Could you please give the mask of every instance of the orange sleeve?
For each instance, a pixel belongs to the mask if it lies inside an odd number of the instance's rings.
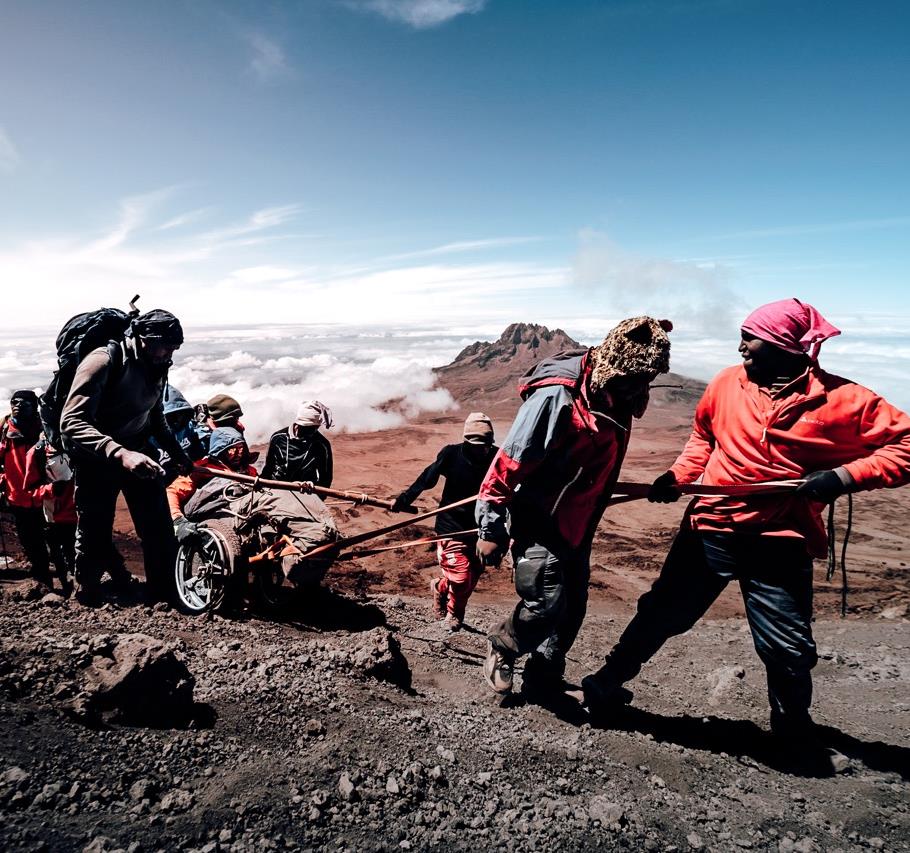
[[[196,490],[198,486],[191,476],[179,476],[168,486],[166,491],[168,504],[170,510],[172,521],[180,518],[183,514],[183,506]]]
[[[859,491],[885,487],[892,488],[907,484],[910,480],[910,417],[879,396],[870,392],[858,420],[858,445],[863,455],[843,466],[853,478]]]

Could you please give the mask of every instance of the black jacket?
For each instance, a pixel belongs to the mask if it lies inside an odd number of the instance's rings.
[[[423,492],[436,486],[441,475],[446,481],[439,505],[443,506],[477,494],[497,449],[494,445],[488,458],[478,464],[469,460],[462,451],[463,444],[451,444],[442,448],[435,461],[425,469],[415,481],[402,495],[405,502],[410,504]],[[435,529],[438,535],[442,535],[475,528],[475,503],[471,502],[436,516]]]
[[[327,439],[318,431],[306,438],[297,438],[292,436],[289,427],[276,432],[271,436],[264,467],[261,474],[262,478],[286,481],[310,481],[319,486],[330,487],[333,479],[333,461],[331,445]]]

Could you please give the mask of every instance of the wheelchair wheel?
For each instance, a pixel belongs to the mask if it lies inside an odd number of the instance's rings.
[[[241,543],[239,537],[230,525],[222,521],[212,520],[200,525],[200,542],[179,546],[175,569],[176,588],[180,603],[187,612],[194,614],[216,610],[224,602],[229,580],[235,572],[235,563],[239,558]]]

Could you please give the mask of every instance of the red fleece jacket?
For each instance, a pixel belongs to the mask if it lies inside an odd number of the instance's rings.
[[[725,369],[709,384],[696,410],[693,432],[682,453],[671,468],[679,484],[691,483],[701,477],[704,484],[727,485],[800,478],[815,471],[843,467],[854,479],[854,491],[900,486],[910,482],[910,417],[867,388],[813,366],[776,394],[750,381],[742,365]],[[826,554],[826,539],[821,514],[824,505],[801,497],[773,495],[741,499],[705,497],[694,500],[687,511],[686,520],[695,529],[803,537],[814,557]]]

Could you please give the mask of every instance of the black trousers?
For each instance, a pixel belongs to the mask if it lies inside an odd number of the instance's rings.
[[[43,583],[50,583],[49,556],[44,515],[42,509],[11,506],[10,508],[15,520],[17,535],[21,546],[30,565],[32,576]]]
[[[633,678],[670,637],[687,632],[701,617],[732,579],[739,583],[756,652],[765,665],[773,724],[801,726],[808,721],[812,694],[811,670],[818,660],[811,629],[812,599],[812,560],[800,538],[700,532],[684,529],[677,535],[657,581],[639,601],[636,614],[607,658],[606,673],[619,684]]]
[[[161,480],[144,480],[128,473],[118,466],[101,461],[79,460],[75,466],[75,500],[78,516],[75,564],[77,581],[82,585],[97,586],[104,570],[117,571],[117,555],[112,543],[113,526],[117,497],[122,491],[143,550],[144,567],[149,593],[157,600],[172,600],[174,587],[174,570],[177,546],[166,498],[165,488]]]
[[[47,528],[47,537],[51,558],[56,568],[58,577],[65,588],[68,583],[68,577],[75,573],[75,550],[76,524],[56,522],[50,522]]]
[[[574,643],[586,614],[590,573],[590,544],[576,549],[558,544],[545,545],[529,540],[515,540],[512,550],[516,591],[521,598],[511,615],[493,630],[488,638],[495,648],[513,657],[533,652],[559,673],[564,672],[566,655]]]

